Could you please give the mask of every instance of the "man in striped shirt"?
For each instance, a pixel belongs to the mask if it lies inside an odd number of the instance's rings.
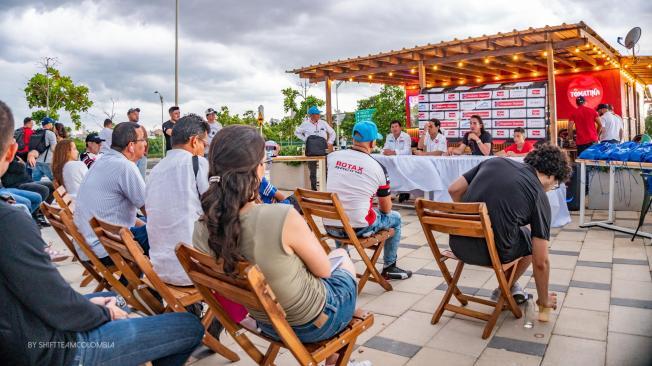
[[[138,124],[130,122],[125,122],[117,125],[113,132],[111,149],[94,163],[95,167],[88,172],[81,184],[77,195],[74,221],[87,243],[101,260],[110,264],[110,258],[90,227],[89,221],[94,217],[121,226],[130,227],[135,238],[142,246],[147,255],[149,248],[145,225],[136,216],[138,208],[145,214],[145,183],[135,163],[144,156],[146,145],[146,137]],[[87,260],[83,251],[79,251],[81,258]]]

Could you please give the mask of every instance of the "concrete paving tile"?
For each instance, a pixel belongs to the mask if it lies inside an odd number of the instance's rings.
[[[491,340],[488,345],[487,349],[497,349],[504,350],[512,352],[517,352],[521,354],[531,355],[534,356],[541,357],[545,354],[546,345],[541,343],[531,342],[526,341],[518,339],[507,338],[498,336],[494,336]]]
[[[643,309],[611,305],[610,309],[609,318],[609,332],[615,332],[652,337],[652,309]]]
[[[577,266],[591,267],[606,268],[612,268],[612,263],[608,262],[604,262],[586,261],[577,261]]]
[[[379,296],[365,305],[366,310],[373,311],[371,312],[382,314],[398,317],[418,301],[424,297],[421,295],[393,290],[385,293]]]
[[[611,289],[611,285],[609,284],[593,282],[583,281],[577,281],[573,280],[572,282],[571,280],[570,286],[579,288],[590,289],[595,289],[599,290],[610,291]]]
[[[584,246],[583,246],[578,259],[582,261],[608,262],[612,262],[613,250],[611,249],[596,249]]]
[[[652,301],[652,282],[648,281],[635,281],[618,279],[614,279],[612,283],[611,297],[630,299]]]
[[[415,272],[430,262],[431,260],[406,256],[406,257],[401,258],[398,262],[398,264],[401,268]]]
[[[652,349],[652,338],[620,333],[609,332],[607,345],[606,366],[648,366],[652,364],[652,353],[648,351]]]
[[[574,241],[583,241],[586,235],[586,231],[582,231],[576,232],[568,230],[564,230],[557,235],[557,239],[561,240]]]
[[[551,268],[555,268],[562,269],[572,270],[575,266],[578,258],[573,256],[560,255],[556,255],[552,254],[554,255],[549,255],[549,259]]]
[[[481,337],[485,325],[484,321],[483,323],[453,318],[427,343],[427,346],[438,349],[453,352],[460,353],[475,357],[478,357],[489,343],[489,339],[485,340]]]
[[[374,324],[368,329],[363,332],[358,338],[356,342],[357,344],[362,345],[368,340],[375,336],[393,322],[397,318],[381,314],[374,313]]]
[[[553,335],[542,362],[541,366],[576,365],[589,365],[596,366],[605,364],[606,342],[557,335]]]
[[[647,255],[644,246],[616,246],[614,249],[613,257],[616,258],[630,259],[639,260],[647,260]]]
[[[359,360],[368,360],[374,365],[401,366],[405,364],[409,359],[408,357],[405,357],[367,347],[362,346],[353,352],[352,359]]]
[[[409,310],[398,318],[377,335],[381,337],[396,340],[415,345],[422,346],[426,344],[434,335],[442,329],[451,318],[447,317],[442,317],[438,324],[432,325],[430,322],[433,314],[414,311]]]
[[[450,366],[472,366],[476,361],[475,357],[466,355],[427,347],[423,347],[405,366],[431,366],[434,364],[438,364]]]
[[[615,217],[618,219],[623,219],[638,220],[640,216],[640,213],[635,211],[615,211]]]
[[[610,284],[611,282],[612,270],[608,268],[591,267],[581,266],[577,265],[573,273],[572,281],[579,281],[599,283]]]
[[[621,298],[612,297],[610,300],[612,305],[644,309],[652,309],[652,301],[644,300],[627,299]]]
[[[589,289],[570,287],[564,302],[564,306],[574,308],[590,310],[607,312],[609,311],[610,297],[610,292],[608,291]]]
[[[477,366],[497,366],[508,365],[531,366],[538,366],[542,359],[542,357],[524,354],[522,353],[512,352],[502,349],[486,348],[475,364]]]
[[[621,264],[634,265],[643,266],[647,267],[649,263],[648,264],[648,260],[644,259],[631,259],[617,258],[613,258],[612,263],[613,264]]]
[[[412,257],[424,259],[433,260],[434,259],[434,255],[433,255],[429,246],[423,246],[416,250],[415,250],[408,254],[408,257]]]
[[[551,336],[558,315],[554,313],[550,314],[550,321],[546,322],[538,322],[538,312],[535,308],[525,309],[525,305],[520,305],[524,315],[519,320],[513,316],[506,316],[496,333],[496,337],[500,337],[525,341],[529,342],[547,344]],[[525,328],[524,325],[527,321],[532,321],[533,328]]]
[[[570,241],[558,240],[554,240],[551,244],[550,249],[558,250],[573,251],[579,252],[582,246],[582,242],[580,241]]]
[[[398,340],[385,338],[380,336],[376,336],[365,342],[364,346],[367,348],[371,348],[382,351],[409,358],[413,357],[421,348],[421,346],[419,346],[400,341]]]
[[[438,290],[434,290],[425,296],[411,307],[410,309],[415,311],[427,313],[431,316],[439,305],[446,291]],[[453,312],[445,311],[443,316],[448,316],[450,317],[454,315]],[[455,305],[460,305],[458,301],[453,297],[451,303]]]
[[[585,249],[593,249],[608,250],[613,249],[614,245],[613,243],[613,239],[606,240],[600,239],[586,239],[583,243],[582,248]]]
[[[622,280],[641,281],[651,281],[651,276],[650,271],[648,266],[633,265],[623,264],[614,264],[612,268],[613,276],[614,279]]]
[[[394,289],[399,291],[413,293],[421,294],[425,295],[432,291],[445,280],[439,277],[426,276],[417,274],[413,274],[413,276],[409,279],[401,281],[398,281],[393,284]]]
[[[564,307],[561,311],[552,334],[606,341],[607,336],[608,318],[609,313]]]
[[[573,274],[573,270],[555,268],[551,268],[549,278],[549,283],[554,284],[561,285],[565,285],[567,286],[570,282]]]

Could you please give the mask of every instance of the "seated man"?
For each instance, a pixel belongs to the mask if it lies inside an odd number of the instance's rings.
[[[442,134],[441,123],[438,119],[434,118],[425,123],[423,134],[419,140],[418,145],[418,149],[415,155],[422,155],[439,156],[447,154],[447,146],[446,137]]]
[[[525,129],[518,127],[514,129],[513,136],[514,143],[496,154],[498,156],[519,157],[523,157],[527,155],[530,151],[534,149],[533,144],[525,140]]]
[[[538,297],[537,303],[545,307],[556,307],[556,294],[548,292],[549,270],[548,248],[550,235],[551,211],[546,192],[555,189],[569,178],[571,170],[566,154],[557,147],[549,144],[543,144],[537,149],[530,152],[522,163],[509,159],[490,159],[481,163],[450,184],[449,192],[454,202],[485,202],[489,212],[497,250],[502,263],[507,263],[522,258],[517,267],[514,281],[518,280],[532,262]],[[457,257],[465,263],[484,266],[492,266],[486,242],[482,239],[455,236],[451,235],[449,240],[451,249]],[[521,287],[515,282],[511,290],[513,296],[519,304],[527,299]],[[491,298],[497,299],[499,293],[497,288]]]
[[[463,154],[467,146],[471,147],[471,155],[488,156],[493,154],[492,147],[492,135],[488,132],[485,129],[484,123],[482,119],[479,115],[472,115],[470,118],[470,131],[465,134],[459,146],[455,147],[450,147],[448,150],[449,155],[459,155]]]
[[[390,121],[390,133],[386,136],[385,144],[382,151],[383,155],[412,155],[411,149],[412,141],[410,137],[407,133],[402,131],[402,126],[401,122],[397,120]]]
[[[145,183],[135,163],[145,154],[146,138],[138,124],[130,122],[125,122],[117,125],[113,132],[111,150],[105,153],[103,157],[95,162],[95,167],[89,170],[79,188],[76,199],[76,207],[74,215],[74,221],[87,243],[102,261],[109,265],[113,263],[107,253],[93,232],[89,222],[94,217],[121,226],[130,227],[135,238],[144,249],[146,255],[149,250],[145,225],[135,217],[139,208],[145,213]],[[88,260],[80,249],[79,253],[82,260]]]
[[[193,351],[202,342],[203,328],[198,320],[190,314],[176,313],[129,319],[126,312],[119,308],[114,297],[97,297],[88,299],[73,290],[47,258],[42,249],[45,245],[35,224],[18,209],[0,200],[0,245],[4,252],[0,259],[0,320],[0,365],[34,365],[107,364],[134,365],[152,361],[156,364],[183,365]],[[0,176],[5,172],[17,149],[17,144],[11,142],[13,119],[10,109],[0,101]],[[83,347],[82,343],[97,343],[98,347]]]
[[[191,243],[194,225],[202,212],[200,197],[208,188],[208,161],[203,157],[208,138],[209,124],[196,115],[188,115],[180,119],[174,124],[171,139],[172,148],[160,162],[150,172],[146,189],[147,225],[147,234],[150,245],[150,258],[155,270],[162,280],[170,284],[181,286],[193,285],[175,255],[175,247],[180,242]]]
[[[80,159],[89,169],[98,157],[99,158],[102,145],[104,139],[100,138],[98,134],[93,132],[93,133],[88,134],[85,140],[86,146],[86,150],[80,155]]]
[[[353,128],[353,145],[350,149],[337,151],[328,155],[327,160],[328,166],[327,191],[337,193],[347,216],[358,236],[368,236],[385,229],[394,228],[395,235],[387,240],[384,249],[384,267],[381,275],[388,279],[406,279],[411,277],[413,272],[401,269],[396,265],[398,248],[401,235],[401,217],[397,211],[392,211],[392,203],[390,195],[390,184],[384,167],[369,155],[376,143],[376,139],[383,139],[378,133],[376,125],[371,122],[361,122],[355,124]],[[328,233],[334,236],[345,237],[339,221],[324,219],[324,224]],[[379,208],[375,209],[371,206],[374,195],[378,197]]]

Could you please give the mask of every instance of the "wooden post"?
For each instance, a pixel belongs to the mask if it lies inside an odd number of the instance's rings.
[[[419,61],[418,62],[418,69],[419,85],[421,90],[426,88],[426,72],[424,64],[422,60],[421,60]]]
[[[546,47],[547,57],[548,88],[548,103],[549,107],[550,129],[550,141],[553,145],[557,145],[558,135],[557,117],[556,100],[555,74],[554,57],[554,53],[551,40],[549,39]]]
[[[329,77],[330,76],[326,76],[325,78],[325,82],[326,104],[326,120],[328,124],[332,126],[332,111],[331,90],[331,86],[332,82]]]

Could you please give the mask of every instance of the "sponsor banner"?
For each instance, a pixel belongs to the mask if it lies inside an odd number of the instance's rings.
[[[428,109],[429,105],[425,103],[418,103],[418,111],[428,111]]]
[[[482,101],[477,101],[476,104],[476,109],[491,109],[491,100],[486,100]]]
[[[445,113],[443,112],[430,112],[429,115],[429,119],[435,118],[441,120],[445,118]]]
[[[530,128],[545,128],[545,119],[528,119],[527,122],[527,126]]]
[[[455,120],[459,119],[460,114],[456,111],[447,111],[443,112],[444,116],[443,118],[449,120]]]
[[[466,101],[460,103],[460,109],[463,111],[473,110],[476,109],[476,102],[474,101]]]
[[[418,97],[418,102],[423,103],[421,102],[426,102],[430,101],[428,99],[428,95],[426,94],[419,94]]]
[[[512,129],[518,127],[526,127],[526,120],[524,119],[509,119],[507,120],[494,120],[493,123],[493,127],[496,128],[504,128],[502,129],[508,128]]]
[[[418,114],[418,119],[421,120],[427,120],[428,118],[428,112],[423,111],[419,111]]]
[[[510,130],[506,129],[493,129],[491,132],[493,138],[509,138],[510,134]]]
[[[510,118],[525,118],[526,116],[526,109],[514,109],[510,110]]]
[[[506,100],[494,100],[493,103],[493,107],[494,109],[501,108],[522,108],[526,107],[526,99],[508,99]]]
[[[445,102],[443,103],[431,103],[430,108],[430,110],[436,111],[441,110],[459,110],[459,103],[457,102]]]
[[[575,73],[556,76],[557,119],[568,119],[576,109],[575,99],[579,96],[585,97],[587,107],[595,109],[598,103],[608,103],[614,105],[614,113],[622,115],[622,108],[627,104],[625,100],[624,82],[618,69],[612,70],[595,71],[583,73]]]
[[[432,102],[443,102],[444,100],[444,94],[438,93],[434,94],[429,94],[429,101]]]
[[[425,120],[419,120],[419,126],[418,126],[420,130],[423,130],[425,126],[425,124],[429,121]],[[422,131],[420,131],[420,136],[422,133]]]
[[[459,99],[459,93],[455,92],[456,93],[445,93],[444,96],[444,100],[447,101],[458,101]]]
[[[490,99],[492,95],[492,91],[481,91],[477,92],[469,92],[461,93],[461,100],[475,100]]]
[[[527,100],[527,107],[532,108],[541,108],[545,107],[545,98],[530,98],[528,99]]]
[[[525,98],[527,95],[527,90],[525,89],[514,89],[509,91],[510,98]]]
[[[465,111],[461,112],[461,118],[463,119],[467,119],[471,117],[473,115],[478,115],[483,119],[487,118],[491,118],[491,111],[489,110],[476,110],[472,111]]]
[[[455,129],[459,128],[459,121],[455,120],[444,120],[446,121],[441,121],[441,128],[446,129]]]
[[[541,97],[545,97],[546,93],[546,89],[544,88],[533,88],[527,90],[527,96],[530,98]]]
[[[527,117],[530,118],[544,118],[545,116],[545,112],[544,108],[528,108],[527,111]]]
[[[460,135],[460,131],[456,129],[452,129],[454,130],[444,130],[445,137],[448,138],[457,138],[461,137]]]
[[[460,120],[460,128],[465,129],[470,129],[470,120],[468,119],[464,119],[466,120]]]
[[[491,93],[493,93],[492,95],[493,99],[504,99],[509,98],[509,91],[507,90],[496,90]]]
[[[545,129],[528,129],[527,132],[527,138],[540,139],[546,138],[545,137]]]
[[[493,110],[492,113],[492,117],[495,118],[509,118],[509,110],[499,109],[497,110]]]

